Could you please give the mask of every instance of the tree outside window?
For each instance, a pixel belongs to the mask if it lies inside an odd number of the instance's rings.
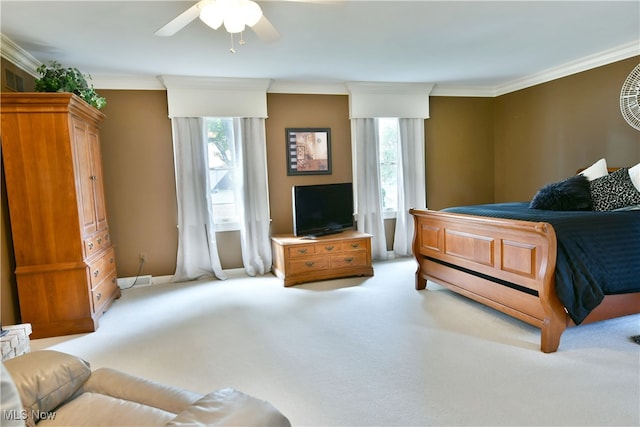
[[[233,156],[233,118],[206,118],[205,122],[207,135],[209,179],[214,222],[217,231],[238,230],[239,218],[235,195],[235,164]]]
[[[385,218],[394,218],[398,207],[397,194],[398,143],[399,133],[398,118],[381,118],[377,120],[378,122],[378,127],[380,142],[379,152],[380,164],[380,173],[382,197],[383,211]]]

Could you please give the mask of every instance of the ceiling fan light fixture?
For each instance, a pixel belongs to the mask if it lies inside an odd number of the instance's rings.
[[[247,0],[239,0],[242,1],[240,5],[244,19],[246,25],[252,27],[263,17],[263,13],[259,5],[255,1]]]
[[[210,0],[201,7],[199,17],[208,26],[216,30],[223,24],[228,32],[232,34],[244,31],[245,26],[253,26],[263,17],[261,7],[256,2],[249,0]]]
[[[238,33],[244,31],[245,27],[245,23],[242,16],[238,13],[233,13],[225,16],[224,20],[224,24],[226,31],[233,34]]]
[[[220,5],[218,1],[213,1],[203,6],[200,12],[199,17],[204,23],[215,30],[216,30],[222,25],[224,18]]]

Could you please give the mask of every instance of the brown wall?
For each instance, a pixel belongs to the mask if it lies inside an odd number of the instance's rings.
[[[116,260],[119,277],[132,277],[139,273],[139,253],[146,253],[146,261],[140,274],[151,274],[156,276],[173,274],[175,270],[177,239],[177,212],[171,126],[168,116],[166,91],[102,90],[98,92],[107,99],[107,105],[103,111],[106,115],[101,131],[106,203],[111,236],[116,249]]]
[[[267,103],[269,117],[266,121],[267,157],[269,176],[269,194],[272,222],[272,234],[293,233],[291,188],[295,185],[301,185],[352,182],[351,143],[348,97],[344,95],[314,95],[268,94]],[[289,127],[322,127],[331,129],[332,175],[287,176],[285,129]]]
[[[498,97],[495,104],[495,201],[530,200],[538,189],[546,183],[558,181],[604,157],[609,166],[632,166],[640,162],[640,133],[625,122],[620,112],[619,97],[623,82],[639,61],[640,57],[635,57]]]
[[[431,209],[438,210],[449,206],[489,203],[493,202],[494,192],[493,174],[494,170],[494,132],[493,107],[495,102],[494,98],[430,97],[430,118],[425,121],[427,205]]]
[[[447,97],[430,97],[431,118],[425,121],[428,207],[435,209],[456,205],[530,199],[541,185],[570,175],[579,167],[588,165],[605,156],[611,165],[632,165],[640,162],[640,134],[625,123],[619,112],[618,97],[622,82],[638,62],[637,57],[495,98]],[[106,118],[101,131],[106,194],[112,238],[116,246],[119,277],[136,276],[138,269],[138,253],[147,252],[147,261],[141,273],[157,276],[174,274],[177,245],[177,214],[170,121],[167,116],[166,91],[97,90],[107,98]],[[342,95],[311,95],[267,94],[269,117],[266,122],[269,189],[273,234],[292,232],[291,185],[352,181],[348,96]],[[333,173],[329,175],[307,176],[286,176],[285,131],[286,127],[331,127]],[[9,324],[18,321],[11,244],[7,219],[6,196],[3,190],[0,240],[2,323]],[[238,232],[217,233],[223,268],[241,267]]]

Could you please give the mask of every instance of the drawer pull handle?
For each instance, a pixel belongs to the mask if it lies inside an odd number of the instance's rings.
[[[115,284],[117,280],[116,277],[113,277],[111,281],[111,283]]]
[[[98,238],[97,241],[98,244],[101,244],[102,242],[102,238]]]
[[[108,241],[110,236],[108,235],[110,234],[105,234],[105,236],[104,237],[106,241]]]
[[[304,249],[298,249],[298,253],[303,254],[307,253],[307,249],[306,248]]]
[[[308,267],[311,267],[316,263],[312,261],[308,261],[304,264]]]
[[[357,248],[359,247],[359,243],[352,243],[351,246],[353,248]]]
[[[102,295],[101,291],[100,293],[98,293],[96,297],[96,301],[99,301],[101,299]]]
[[[88,247],[89,250],[92,250],[94,245],[93,242],[89,242]]]
[[[98,268],[97,270],[95,270],[93,274],[95,276],[93,277],[97,277],[98,276],[100,272]]]
[[[327,246],[324,248],[328,251],[332,251],[334,248],[334,246]]]
[[[351,263],[354,259],[353,257],[347,257],[349,258],[345,258],[345,260],[347,263]]]

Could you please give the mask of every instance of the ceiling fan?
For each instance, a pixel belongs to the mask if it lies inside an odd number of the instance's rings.
[[[231,34],[232,45],[231,52],[235,52],[233,45],[233,34],[242,33],[248,25],[262,40],[269,42],[279,39],[280,35],[268,19],[264,16],[260,7],[255,1],[249,0],[201,0],[160,28],[154,34],[158,36],[171,36],[179,31],[198,17],[210,27],[217,30],[223,25],[227,32]],[[293,1],[313,3],[335,3],[335,0],[280,0],[284,1]],[[240,44],[245,44],[241,35]]]

